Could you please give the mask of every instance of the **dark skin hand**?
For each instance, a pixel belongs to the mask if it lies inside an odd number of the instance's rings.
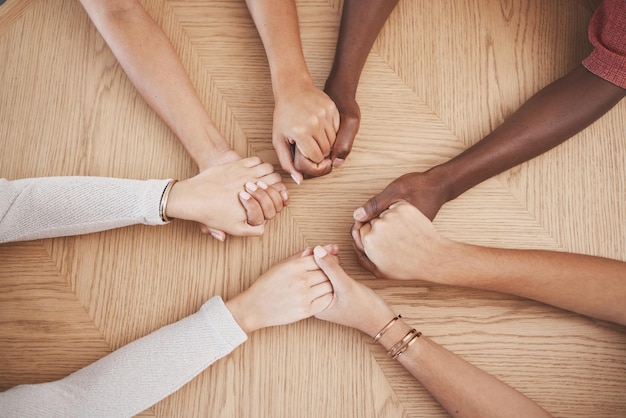
[[[344,0],[342,18],[335,56],[332,69],[326,83],[324,91],[335,103],[340,114],[340,125],[333,148],[325,160],[318,164],[306,158],[296,148],[294,156],[295,167],[307,178],[323,176],[331,172],[333,168],[338,168],[342,166],[351,151],[355,137],[359,129],[361,116],[360,109],[356,101],[356,93],[361,73],[374,42],[379,33],[398,0]]]
[[[626,95],[626,90],[619,87],[591,73],[581,65],[565,76],[544,88],[532,97],[500,126],[482,140],[449,161],[422,173],[410,173],[402,176],[390,183],[387,188],[367,202],[355,212],[355,220],[365,223],[376,217],[394,202],[403,199],[413,204],[431,220],[435,217],[442,205],[482,182],[521,163],[531,159],[555,147],[590,125],[614,106]]]
[[[537,156],[555,147],[590,125],[616,105],[626,94],[626,90],[596,76],[580,65],[570,73],[539,91],[494,131],[480,141],[451,160],[422,173],[417,172],[404,175],[390,183],[383,191],[372,198],[354,213],[353,237],[357,235],[362,225],[377,217],[393,203],[400,200],[406,200],[416,207],[431,220],[435,217],[442,205],[489,178]],[[364,255],[362,246],[359,239],[355,245],[359,261],[365,267],[375,272],[375,268]]]

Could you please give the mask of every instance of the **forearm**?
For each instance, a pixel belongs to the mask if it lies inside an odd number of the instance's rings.
[[[0,394],[0,415],[13,416],[88,416],[93,417],[134,416],[177,390],[214,362],[226,355],[247,339],[218,296],[208,301],[198,312],[175,323],[162,328],[125,346],[92,364],[58,381],[44,384],[19,386]]]
[[[447,259],[455,261],[441,264],[436,280],[442,283],[483,289],[518,295],[592,317],[626,325],[626,263],[605,258],[576,254],[537,250],[516,250],[491,248],[451,242],[443,250]]]
[[[279,96],[292,87],[301,83],[312,84],[312,80],[307,67],[302,50],[296,5],[294,0],[246,0],[251,15],[255,23],[265,49],[270,68],[274,97]]]
[[[550,415],[534,402],[519,392],[487,373],[479,369],[425,337],[421,335],[397,358],[400,363],[431,393],[453,417],[499,417],[511,415],[513,410],[516,417],[545,417]],[[400,319],[380,338],[380,342],[388,351],[412,329]]]
[[[150,180],[146,181],[93,177],[49,177],[8,181],[0,178],[0,242],[20,241],[91,233],[136,224],[164,224],[159,215],[159,202],[168,180]]]
[[[333,80],[335,84],[340,85],[344,92],[349,92],[354,98],[357,89],[360,76],[370,51],[379,33],[398,0],[345,0],[343,10],[335,57],[329,79]]]
[[[192,158],[201,169],[206,168],[210,161],[230,148],[211,120],[196,92],[175,50],[163,31],[147,13],[137,0],[108,2],[97,0],[81,0],[82,4],[132,82],[147,102],[177,135]]]
[[[445,174],[447,193],[447,200],[452,200],[471,188],[493,176],[541,154],[558,145],[588,126],[608,111],[626,95],[626,91],[591,73],[581,65],[567,75],[544,88],[530,99],[498,128],[473,146],[448,162],[436,167],[431,171]]]

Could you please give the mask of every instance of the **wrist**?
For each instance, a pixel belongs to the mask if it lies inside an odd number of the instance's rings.
[[[248,305],[245,300],[245,292],[244,292],[225,302],[225,305],[242,330],[247,334],[249,334],[262,327],[261,325],[257,324],[256,315],[251,314],[247,307]]]
[[[211,166],[217,165],[222,157],[231,152],[236,154],[218,130],[213,125],[209,125],[204,132],[204,142],[205,146],[198,150],[192,157],[194,161],[201,171]]]
[[[452,173],[455,172],[448,167],[448,162],[433,167],[424,173],[434,187],[436,187],[440,196],[443,201],[442,204],[450,201],[457,197],[461,194],[455,195],[454,191],[456,183]]]
[[[173,216],[168,215],[168,206],[171,202],[170,196],[173,188],[178,181],[179,180],[173,179],[169,180],[167,184],[163,190],[159,203],[159,216],[163,222],[170,222],[173,218]]]
[[[382,336],[379,340],[378,343],[388,350],[396,344],[405,337],[412,328],[408,325],[400,318],[395,322],[393,326],[388,329]]]
[[[369,310],[370,314],[369,319],[366,315],[363,325],[359,327],[359,330],[373,338],[388,324],[390,320],[397,315],[383,302],[376,305],[377,306],[372,306]]]
[[[277,70],[272,73],[272,84],[275,101],[279,100],[283,97],[298,95],[300,91],[312,88],[314,87],[313,81],[305,65],[305,68],[301,70],[294,70],[293,67],[282,70]]]
[[[167,204],[163,208],[163,219],[187,219],[184,209],[185,207],[185,198],[187,185],[187,181],[177,181],[170,186],[169,195],[167,199]],[[160,204],[163,206],[163,196]]]

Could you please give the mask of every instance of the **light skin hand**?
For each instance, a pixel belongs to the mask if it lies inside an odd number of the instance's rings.
[[[382,298],[371,289],[351,278],[341,267],[337,256],[338,250],[334,254],[324,247],[319,246],[314,249],[315,261],[328,277],[334,289],[332,300],[326,309],[316,314],[316,318],[357,329],[373,337],[394,315],[390,308],[386,305]]]
[[[445,262],[446,248],[455,244],[438,234],[431,222],[415,207],[405,201],[401,201],[393,204],[377,218],[367,223],[357,223],[352,232],[357,258],[361,265],[371,271],[380,278],[405,280],[420,279],[434,280],[438,277],[441,263]]]
[[[468,363],[422,335],[397,360],[434,396],[451,415],[470,417],[497,417],[514,410],[518,416],[539,417],[550,415],[531,400],[499,380]],[[328,277],[332,284],[334,291],[331,304],[323,311],[314,316],[319,319],[355,328],[373,337],[396,315],[373,290],[355,281],[347,275],[339,265],[338,258],[330,254],[322,246],[314,249],[315,261]],[[405,336],[411,328],[399,318],[380,338],[379,343],[388,350]]]
[[[303,177],[294,164],[294,157],[292,153],[291,144],[296,144],[297,152],[310,161],[307,165],[298,164],[303,170],[307,170],[308,166],[321,165],[322,169],[326,169],[330,162],[328,158],[336,138],[336,133],[339,128],[340,117],[334,102],[322,91],[308,82],[304,82],[299,85],[292,85],[289,90],[276,94],[276,106],[274,111],[273,142],[280,162],[283,169],[291,174],[298,185]]]
[[[316,263],[312,255],[312,249],[308,248],[301,253],[293,256],[279,263],[260,276],[250,288],[226,302],[227,307],[244,332],[249,333],[262,328],[287,324],[313,316],[328,307],[332,300],[333,290],[331,283]],[[336,247],[326,245],[325,249],[331,253],[336,253]]]
[[[264,231],[264,222],[274,216],[289,202],[285,186],[280,181],[280,175],[275,173],[272,165],[263,162],[256,156],[208,168],[194,177],[177,183],[172,187],[166,212],[169,217],[200,222],[203,232],[209,232],[214,238],[223,240],[226,233],[239,236],[260,236]],[[258,187],[253,199],[249,193],[250,199],[245,199],[246,195],[241,195],[243,185],[247,183],[252,184],[262,182],[263,186],[268,186],[268,191]],[[280,196],[280,202],[274,203],[275,196]],[[262,211],[263,220],[260,219],[259,210]],[[260,209],[252,207],[256,204]]]

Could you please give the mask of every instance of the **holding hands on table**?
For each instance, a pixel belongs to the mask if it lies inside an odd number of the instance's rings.
[[[289,196],[279,174],[275,172],[271,164],[262,162],[258,157],[251,157],[207,168],[194,177],[174,184],[170,193],[167,206],[167,217],[192,220],[200,223],[202,231],[211,234],[215,239],[224,240],[226,233],[239,236],[258,236],[264,232],[265,222],[271,219],[289,203]]]
[[[442,237],[427,218],[415,207],[403,200],[393,204],[378,217],[366,223],[356,221],[352,230],[355,249],[359,263],[381,278],[404,280],[424,280],[442,284],[470,287],[513,294],[545,303],[592,317],[626,325],[626,309],[622,306],[626,296],[626,263],[606,258],[578,254],[540,250],[522,250],[493,248],[461,243]]]

